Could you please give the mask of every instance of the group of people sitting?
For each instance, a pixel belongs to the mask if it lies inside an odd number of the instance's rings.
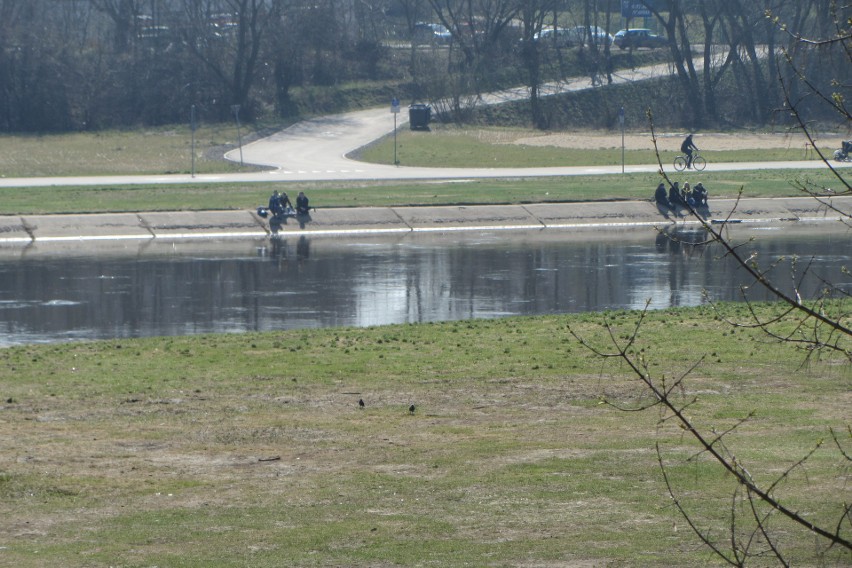
[[[662,206],[674,210],[681,208],[692,208],[696,209],[700,208],[707,207],[708,192],[704,187],[702,183],[698,183],[694,188],[690,186],[689,182],[685,182],[683,188],[679,188],[679,182],[674,182],[667,193],[664,183],[662,181],[656,189],[654,199],[658,206]]]
[[[309,201],[305,193],[300,191],[296,199],[295,209],[286,193],[275,190],[269,199],[268,210],[275,217],[279,217],[299,215],[307,215],[309,211]]]

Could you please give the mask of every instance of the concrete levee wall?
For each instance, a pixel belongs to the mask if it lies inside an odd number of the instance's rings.
[[[79,215],[38,215],[0,216],[0,244],[11,245],[41,242],[103,241],[110,240],[262,238],[273,235],[336,236],[375,235],[385,233],[552,229],[582,229],[633,226],[664,226],[668,224],[697,224],[698,220],[684,211],[674,212],[659,208],[650,201],[619,201],[615,202],[548,203],[497,206],[489,205],[426,207],[315,208],[308,216],[290,218],[279,224],[270,222],[253,211],[201,211],[122,213]],[[710,223],[755,223],[778,224],[798,222],[835,221],[852,218],[852,197],[828,197],[821,199],[804,197],[771,199],[713,200],[702,214]]]

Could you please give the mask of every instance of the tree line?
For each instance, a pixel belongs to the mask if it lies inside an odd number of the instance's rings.
[[[395,84],[411,99],[428,100],[445,119],[463,121],[479,99],[478,95],[492,89],[524,84],[530,91],[529,122],[546,128],[539,101],[542,84],[573,74],[587,73],[604,85],[612,80],[617,49],[606,40],[569,47],[539,41],[542,29],[599,26],[611,32],[622,26],[653,26],[667,37],[665,52],[682,93],[683,114],[695,128],[726,121],[766,123],[781,103],[779,57],[791,57],[820,87],[843,85],[844,64],[835,45],[795,41],[797,37],[831,38],[842,32],[843,22],[831,0],[635,0],[627,4],[642,8],[643,17],[625,20],[621,0],[223,0],[0,0],[0,132],[35,132],[82,130],[187,122],[191,106],[208,120],[271,118],[292,119],[307,111],[293,93],[360,83]],[[449,41],[422,35],[422,22],[443,24],[449,31]],[[718,100],[735,94],[737,117]],[[775,25],[776,18],[791,24],[788,29]]]

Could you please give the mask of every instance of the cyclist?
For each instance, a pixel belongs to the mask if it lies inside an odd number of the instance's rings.
[[[686,167],[690,170],[692,166],[692,162],[693,148],[696,152],[699,150],[692,140],[693,135],[689,134],[683,142],[681,146],[681,150],[686,156]]]

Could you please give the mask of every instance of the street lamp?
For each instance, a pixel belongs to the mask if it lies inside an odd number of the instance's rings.
[[[231,107],[235,117],[237,128],[239,145],[240,157],[240,161],[241,167],[243,164],[243,157],[241,135],[240,122],[239,117],[240,105],[236,104]]]
[[[195,176],[195,143],[196,121],[196,107],[193,103],[191,106],[191,177],[194,178]]]

